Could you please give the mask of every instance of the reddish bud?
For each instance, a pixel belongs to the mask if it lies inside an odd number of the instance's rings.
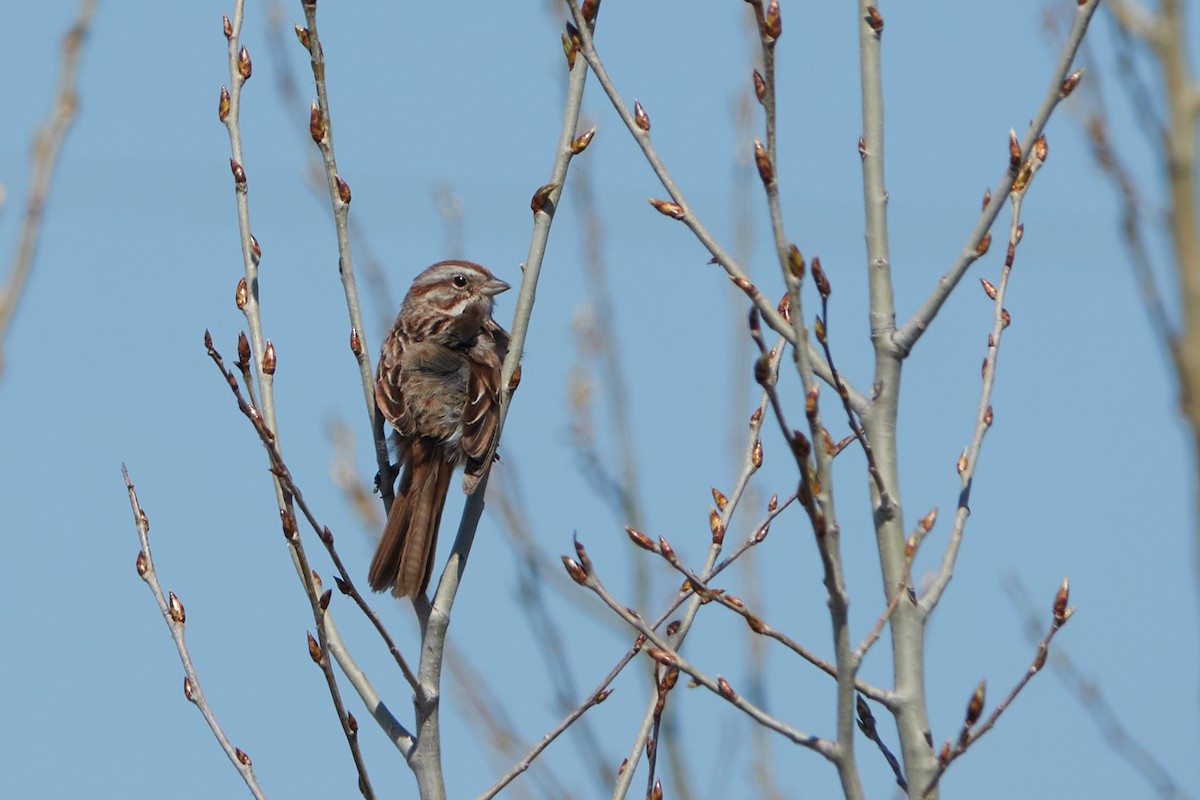
[[[342,203],[347,204],[351,203],[351,191],[349,185],[340,176],[336,176],[336,180],[338,196]]]
[[[993,423],[994,416],[993,413],[993,408],[989,405],[986,410],[984,416],[984,422],[985,426],[990,428]]]
[[[765,186],[771,186],[775,181],[775,175],[773,165],[764,145],[757,138],[754,143],[754,158],[757,169],[761,179]]]
[[[1011,323],[1011,316],[1007,309],[1001,309],[1002,329],[1007,328]]]
[[[1039,162],[1043,162],[1046,160],[1048,153],[1048,146],[1045,134],[1041,134],[1035,142],[1034,151],[1035,156]]]
[[[169,614],[173,622],[183,625],[186,620],[186,613],[183,605],[173,592],[169,592],[168,605]]]
[[[718,689],[721,696],[732,701],[736,696],[736,694],[729,683],[724,677],[718,676]]]
[[[229,93],[226,87],[222,85],[220,96],[218,110],[219,121],[225,122],[230,112],[231,105],[231,101]]]
[[[322,654],[320,646],[311,633],[307,633],[307,646],[310,657],[314,663],[320,664],[322,660]]]
[[[724,494],[714,487],[711,490],[714,502],[719,510],[724,511],[725,508],[728,502],[728,498]]]
[[[1053,605],[1053,618],[1055,627],[1059,627],[1067,621],[1073,612],[1073,610],[1068,608],[1069,596],[1069,580],[1065,577],[1056,595]]]
[[[248,295],[247,284],[244,277],[239,280],[235,294],[235,302],[238,309],[243,309],[248,301]]]
[[[756,69],[753,73],[753,83],[755,95],[760,104],[765,102],[766,89],[765,82],[761,74]]]
[[[879,11],[873,6],[868,6],[865,20],[869,27],[878,35],[882,33],[884,26],[884,21]]]
[[[667,667],[678,667],[678,662],[674,654],[666,650],[658,648],[652,647],[645,650],[646,654],[655,661],[660,664]]]
[[[764,16],[763,27],[763,32],[764,36],[775,41],[781,36],[782,30],[782,25],[780,9],[778,0],[770,0]]]
[[[982,713],[984,705],[986,688],[986,681],[981,681],[977,687],[969,701],[965,718],[965,723],[966,727],[971,727],[977,723]]]
[[[659,200],[651,198],[647,200],[656,210],[665,215],[677,220],[683,219],[685,215],[683,208],[679,205],[673,202]]]
[[[310,49],[310,38],[308,29],[297,24],[294,27],[294,31],[297,38],[305,49]]]
[[[997,295],[997,291],[994,285],[985,279],[981,278],[980,281],[986,294],[990,299],[995,300]]]
[[[569,34],[564,32],[561,36],[563,52],[567,60],[569,71],[573,69],[576,59],[578,51],[578,46]],[[572,25],[568,24],[567,27],[569,32],[575,30]]]
[[[976,248],[975,252],[977,257],[981,257],[987,253],[990,248],[992,237],[991,233],[989,230],[980,241]]]
[[[597,15],[601,0],[584,0],[581,7],[581,13],[584,19],[589,23],[594,23]]]
[[[572,580],[581,585],[587,585],[587,577],[582,567],[573,559],[565,555],[561,557],[565,568]]]
[[[710,509],[709,518],[710,529],[713,543],[718,544],[722,543],[725,536],[726,530],[725,525],[720,515],[715,509]]]
[[[326,590],[319,598],[318,604],[322,611],[327,610],[328,607],[331,600],[332,590]]]
[[[325,128],[323,115],[317,101],[313,100],[310,109],[309,132],[314,143],[320,144],[325,138]]]
[[[233,29],[231,21],[227,15],[223,15],[223,32],[226,39],[231,39],[233,35]]]
[[[535,216],[546,209],[547,204],[551,203],[551,195],[558,189],[560,185],[556,183],[550,183],[539,187],[535,192],[531,200],[530,206]]]
[[[240,163],[232,159],[231,158],[230,163],[231,170],[235,180],[235,184],[240,185],[244,185],[246,182],[246,175],[244,169]]]
[[[1015,131],[1010,129],[1009,148],[1009,170],[1015,174],[1020,169],[1022,162],[1022,154],[1020,142],[1017,138]]]
[[[242,766],[248,767],[253,766],[250,757],[244,751],[239,748],[235,748],[235,754],[238,761]]]
[[[195,702],[194,693],[194,689],[189,677],[186,674],[183,681],[183,690],[186,699],[191,702]]]
[[[144,579],[149,569],[148,559],[143,551],[139,551],[135,564],[137,574]]]
[[[237,70],[243,81],[247,80],[251,77],[252,69],[251,59],[245,46],[243,46],[239,52]]]
[[[1084,71],[1082,68],[1069,75],[1063,82],[1060,89],[1060,94],[1062,98],[1068,97],[1074,90],[1078,84]]]
[[[966,448],[964,448],[956,464],[956,469],[959,475],[961,475],[966,471],[968,464],[968,460],[967,458],[968,452]]]
[[[352,327],[350,338],[350,346],[354,355],[361,356],[363,351],[361,342],[358,331],[355,327]]]
[[[819,293],[823,299],[828,299],[831,293],[831,287],[828,279],[822,269],[819,257],[814,257],[811,267],[811,272]]]
[[[596,128],[593,127],[573,140],[570,146],[572,153],[577,155],[583,152],[588,146],[592,140],[596,132]]]
[[[249,363],[251,351],[247,336],[244,331],[239,333],[237,348],[239,359],[241,363]]]
[[[347,712],[347,730],[352,735],[356,735],[358,731],[359,726],[355,717],[352,712]]]
[[[938,510],[935,506],[927,515],[920,520],[920,526],[923,533],[927,534],[935,525],[938,513]]]
[[[264,354],[262,365],[263,372],[268,375],[273,375],[276,368],[276,353],[272,343],[268,340]]]
[[[763,451],[760,439],[756,439],[751,451],[751,462],[754,468],[758,468],[761,467],[763,460]]]
[[[649,131],[651,127],[650,119],[644,108],[639,101],[635,100],[634,113],[635,122],[638,128],[645,132]]]

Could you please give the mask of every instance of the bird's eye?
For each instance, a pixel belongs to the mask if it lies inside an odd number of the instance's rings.
[[[462,288],[466,286],[468,282],[467,276],[460,274],[456,274],[452,280],[454,285],[459,288]]]

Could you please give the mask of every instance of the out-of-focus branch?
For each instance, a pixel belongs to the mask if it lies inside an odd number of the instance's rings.
[[[1128,729],[1095,683],[1088,679],[1063,648],[1058,646],[1049,656],[1049,664],[1091,717],[1110,748],[1146,780],[1161,800],[1190,800],[1191,796],[1180,786],[1155,756],[1153,750],[1143,745]],[[1014,573],[1004,578],[1003,585],[1022,619],[1027,640],[1032,644],[1039,642],[1043,627],[1043,616],[1030,600],[1029,593]]]
[[[90,28],[96,5],[95,0],[81,0],[76,17],[63,39],[60,69],[54,104],[49,117],[34,137],[32,169],[16,248],[6,282],[0,296],[0,378],[4,371],[4,355],[6,336],[33,265],[40,237],[41,225],[53,176],[64,139],[78,108],[76,89],[79,63],[84,41]]]
[[[220,746],[255,798],[264,800],[265,796],[253,772],[251,759],[245,752],[231,744],[207,702],[187,647],[184,631],[186,617],[185,608],[172,591],[168,597],[164,593],[158,579],[149,542],[149,521],[140,504],[126,467],[122,463],[122,473],[127,490],[141,547],[136,562],[136,570],[152,592],[174,641],[185,672],[183,688],[185,698],[198,708]]]

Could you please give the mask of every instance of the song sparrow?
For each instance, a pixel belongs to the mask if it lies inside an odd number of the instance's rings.
[[[394,440],[404,471],[369,573],[370,588],[378,592],[390,587],[393,595],[413,597],[425,591],[432,571],[440,520],[453,470],[464,463],[463,490],[469,494],[476,488],[498,433],[501,364],[508,349],[509,334],[492,319],[493,297],[511,287],[480,265],[463,261],[445,261],[433,265],[417,276],[403,302],[393,328],[382,344],[375,389],[376,405],[395,430]]]

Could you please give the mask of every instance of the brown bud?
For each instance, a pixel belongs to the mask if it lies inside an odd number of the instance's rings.
[[[660,536],[658,544],[659,551],[667,560],[672,562],[676,560],[676,554],[672,547],[665,538]]]
[[[710,508],[709,519],[710,530],[712,537],[712,542],[716,544],[722,543],[726,532],[726,528],[721,516],[716,510]]]
[[[244,363],[248,363],[250,359],[250,346],[248,340],[244,331],[239,333],[237,349],[240,362]]]
[[[149,563],[144,551],[139,551],[135,563],[136,570],[139,577],[144,578],[148,572],[149,568]]]
[[[326,590],[320,597],[318,602],[319,606],[323,611],[327,609],[331,600],[332,590]]]
[[[981,210],[986,210],[992,199],[992,195],[989,188],[983,197]]]
[[[628,764],[628,758],[624,758],[617,772],[618,776],[623,774]]]
[[[724,494],[714,487],[711,490],[713,499],[719,511],[724,511],[729,499]]]
[[[646,653],[650,658],[666,667],[678,667],[678,662],[675,656],[671,652],[659,648],[651,647],[646,649]]]
[[[1011,316],[1007,310],[1008,309],[1001,309],[1002,329],[1007,328],[1011,323]]]
[[[763,460],[763,451],[760,439],[756,439],[751,452],[751,462],[754,468],[757,468],[761,467]]]
[[[992,242],[992,235],[989,230],[980,241],[976,248],[975,252],[977,257],[981,257],[987,253],[990,248],[991,240]]]
[[[242,80],[247,80],[251,77],[252,67],[251,60],[245,46],[243,46],[239,52],[237,68]]]
[[[189,677],[186,674],[183,681],[183,688],[186,699],[191,702],[195,702],[194,693],[194,689]]]
[[[570,148],[573,154],[577,155],[583,152],[588,146],[592,140],[596,132],[596,128],[593,127],[579,136],[572,141]]]
[[[635,100],[634,113],[635,122],[638,128],[645,132],[649,131],[651,127],[650,119],[644,108],[639,101]]]
[[[323,115],[317,101],[313,100],[310,109],[309,132],[314,143],[320,144],[325,138],[325,128]]]
[[[357,734],[359,726],[355,717],[352,712],[347,712],[347,726],[348,732],[352,735]]]
[[[1060,94],[1062,98],[1068,97],[1074,90],[1078,84],[1085,69],[1082,68],[1069,75],[1063,82],[1060,89]]]
[[[753,73],[753,83],[755,95],[760,104],[765,102],[766,89],[765,82],[761,74],[756,69]]]
[[[604,689],[604,690],[595,695],[592,701],[592,705],[597,705],[603,702],[612,694],[613,690],[611,689]]]
[[[791,296],[785,293],[781,298],[777,306],[777,311],[784,320],[786,322],[790,323],[792,319],[791,310]]]
[[[335,575],[334,578],[336,586],[343,595],[348,595],[350,592],[350,586],[339,576]]]
[[[680,629],[682,624],[681,620],[676,619],[671,621],[666,628],[666,632],[668,636],[673,636],[677,634]]]
[[[573,559],[565,555],[561,557],[565,568],[572,580],[581,585],[587,585],[587,577],[582,567]]]
[[[244,751],[239,748],[235,748],[235,754],[238,761],[242,766],[250,767],[252,764],[250,757]]]
[[[229,93],[226,87],[222,85],[221,89],[218,110],[219,121],[225,122],[230,112],[231,102]]]
[[[966,470],[968,465],[968,452],[966,448],[964,448],[956,464],[956,469],[959,475],[963,475]]]
[[[1068,607],[1069,597],[1069,580],[1065,577],[1056,595],[1053,605],[1053,616],[1055,628],[1063,625],[1068,619],[1072,612]]]
[[[943,765],[947,764],[949,762],[951,751],[950,742],[945,742],[938,755],[938,762]]]
[[[819,293],[823,299],[828,299],[831,293],[831,286],[821,266],[819,257],[814,257],[811,267],[811,272]]]
[[[1024,223],[1020,223],[1017,227],[1014,238],[1014,244],[1019,244],[1023,238]]]
[[[756,359],[754,367],[754,376],[757,383],[762,386],[766,387],[771,384],[771,360],[769,355],[763,353]]]
[[[810,418],[814,418],[818,412],[819,402],[820,385],[814,382],[810,389],[806,392],[805,405],[806,416]]]
[[[981,278],[980,281],[983,288],[989,299],[995,300],[997,295],[997,291],[994,285],[985,279]]]
[[[305,49],[310,49],[310,38],[308,29],[297,24],[294,27],[294,31],[297,38]]]
[[[788,266],[792,277],[799,281],[803,279],[806,268],[805,260],[795,244],[790,244],[788,254]]]
[[[297,532],[296,520],[294,514],[290,513],[285,509],[281,508],[279,512],[281,519],[281,525],[286,540],[291,541],[295,539]]]
[[[761,179],[765,186],[769,186],[775,182],[775,175],[773,165],[764,145],[757,139],[755,139],[754,146],[754,158],[757,169]]]
[[[915,534],[909,537],[906,541],[905,548],[905,557],[906,561],[911,561],[917,551],[918,541]]]
[[[602,0],[584,0],[581,7],[581,13],[583,17],[589,24],[595,21],[601,1]]]
[[[750,420],[750,426],[753,427],[757,425],[761,422],[762,416],[762,409],[760,408],[754,411],[751,415]]]
[[[989,364],[988,363],[988,358],[985,356],[982,362],[981,369],[981,376],[984,380],[987,378]]]
[[[320,592],[322,588],[322,581],[318,573],[314,570],[312,570],[311,573],[312,580],[316,591]]]
[[[865,158],[867,152],[864,137],[860,136],[858,140],[858,144],[857,147],[860,158]]]
[[[239,280],[235,293],[235,302],[238,309],[243,309],[248,301],[248,295],[247,284],[244,277]]]
[[[342,203],[347,204],[351,203],[351,191],[349,185],[338,175],[336,179],[338,196]]]
[[[967,727],[971,727],[977,723],[982,713],[984,705],[986,688],[986,681],[981,681],[974,692],[968,704],[965,719],[965,723]]]
[[[649,800],[663,800],[663,789],[661,783],[661,779],[656,779],[655,784],[649,796]]]
[[[878,10],[873,6],[867,6],[867,15],[865,18],[867,24],[877,35],[882,33],[884,26],[884,22],[882,17]]]
[[[778,507],[778,495],[774,493],[768,502],[768,512],[774,512]]]
[[[555,183],[549,183],[538,188],[535,192],[531,200],[530,206],[535,216],[539,213],[544,211],[550,202],[551,195],[559,188],[559,184]]]
[[[510,395],[514,393],[520,384],[522,376],[522,365],[518,363],[512,375],[509,380],[507,387],[507,391]]]
[[[350,345],[352,352],[355,356],[361,356],[363,351],[361,342],[358,331],[355,327],[352,326],[350,338]]]
[[[768,38],[776,40],[781,36],[782,30],[782,24],[779,4],[778,0],[770,0],[764,15],[763,28],[763,34]]]
[[[223,30],[225,38],[231,39],[233,35],[233,29],[231,21],[227,15],[223,15]]]
[[[266,375],[273,375],[276,368],[276,353],[272,343],[268,340],[264,354],[262,365],[263,371]]]
[[[183,605],[173,591],[169,593],[168,604],[169,614],[171,618],[175,623],[184,624],[186,620],[186,613]]]
[[[819,316],[817,316],[814,321],[814,332],[819,343],[824,344],[827,342],[827,331],[823,319]]]
[[[986,410],[983,419],[985,426],[990,428],[993,423],[994,416],[993,413],[993,409],[991,405],[989,405]]]
[[[649,198],[648,200],[653,207],[661,213],[674,219],[679,220],[684,218],[685,212],[681,206],[673,202],[665,201]]]
[[[252,233],[250,236],[250,250],[253,262],[257,265],[261,259],[262,251],[257,239]]]
[[[1035,156],[1039,162],[1043,162],[1046,160],[1048,153],[1048,146],[1045,134],[1041,134],[1035,142],[1034,151]]]
[[[1015,131],[1010,129],[1009,148],[1009,169],[1015,175],[1020,168],[1022,163],[1022,154],[1020,142],[1017,138]]]
[[[770,629],[762,620],[752,614],[746,614],[745,618],[748,625],[756,634],[766,634]]]
[[[721,696],[731,700],[735,698],[736,694],[727,680],[723,676],[718,676],[718,689]]]
[[[567,60],[569,71],[573,69],[579,49],[571,37],[565,31],[561,36],[563,52]],[[574,27],[568,23],[568,31],[574,30]]]
[[[935,525],[938,513],[938,509],[934,506],[927,515],[920,520],[920,525],[922,532],[927,534]]]
[[[240,163],[232,159],[231,158],[230,163],[231,170],[235,180],[235,184],[242,185],[246,184],[246,175],[244,169]]]
[[[307,633],[307,644],[310,657],[314,663],[320,664],[322,660],[322,654],[320,646],[311,633]]]

